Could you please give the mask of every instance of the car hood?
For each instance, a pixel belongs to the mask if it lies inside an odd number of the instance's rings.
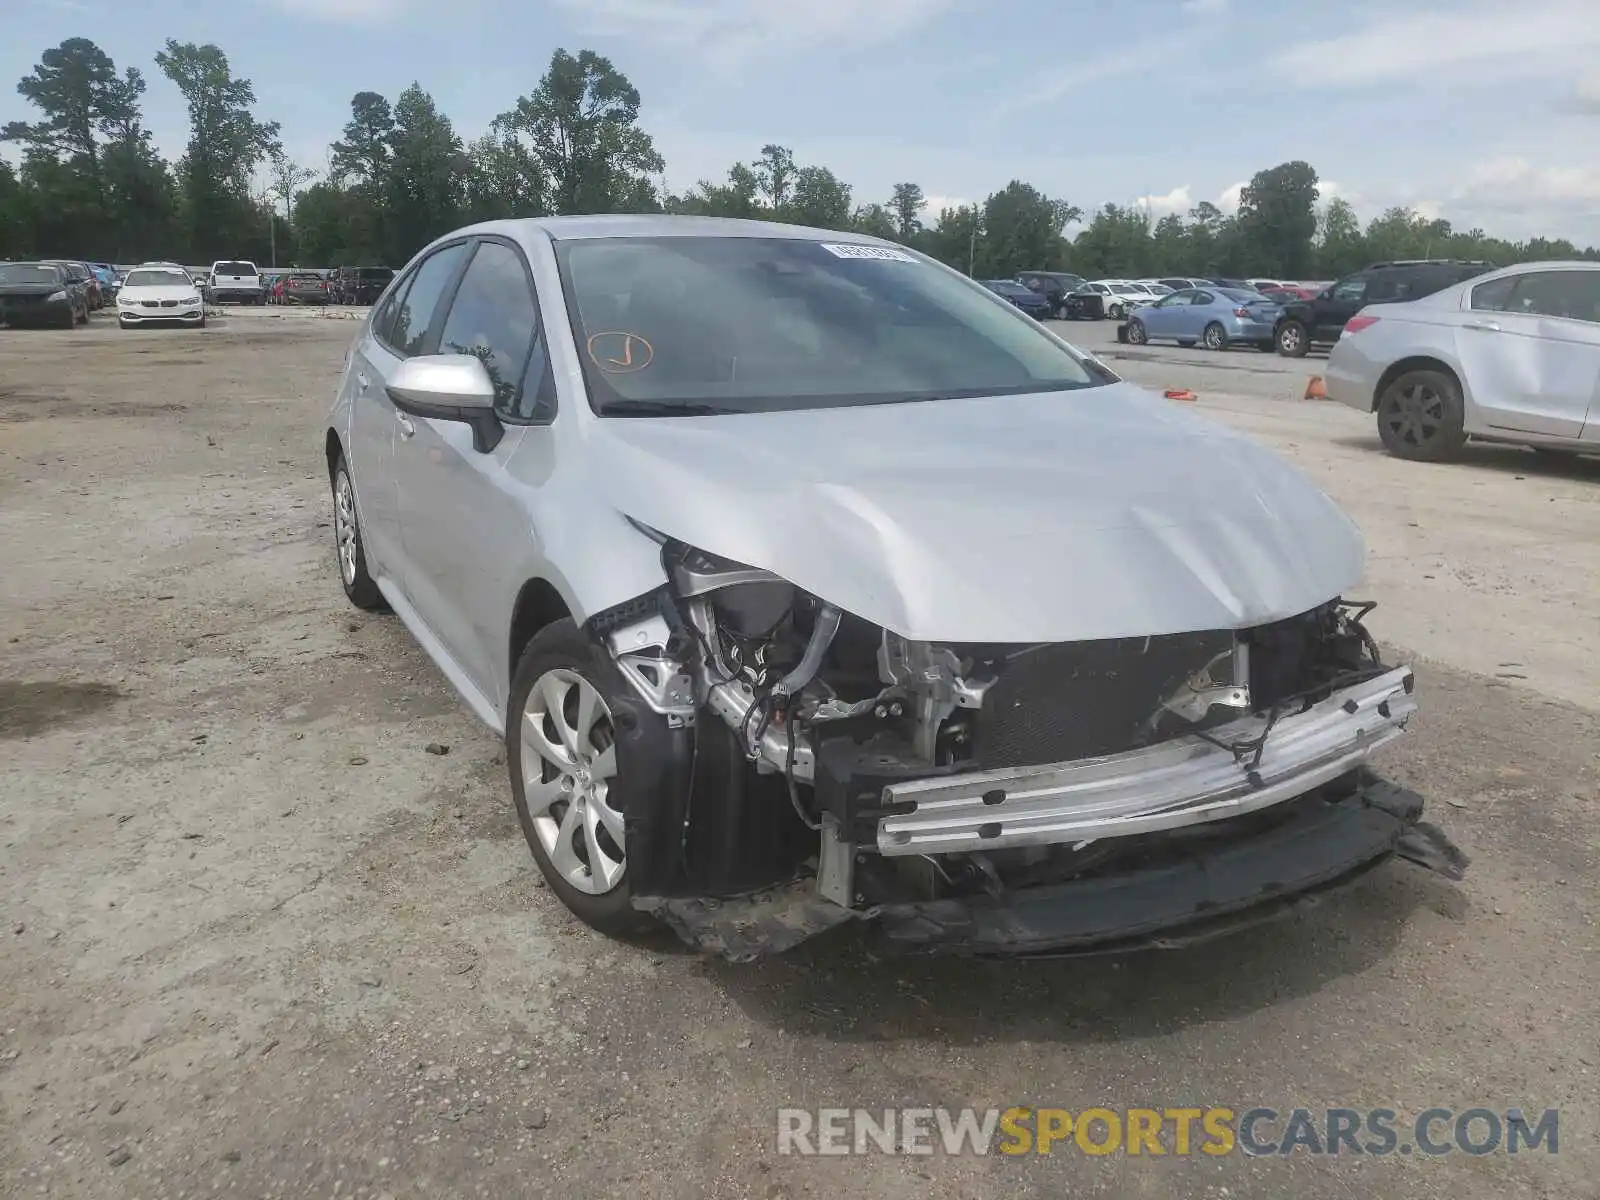
[[[1364,544],[1354,524],[1297,470],[1248,440],[1126,383],[1074,391],[1010,397],[711,417],[601,419],[588,424],[596,481],[621,512],[673,538],[772,572],[864,619],[916,640],[1023,642],[1068,641],[1247,627],[1304,612],[1341,594],[1363,573]]]

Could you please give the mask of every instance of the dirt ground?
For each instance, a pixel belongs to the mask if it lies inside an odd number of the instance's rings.
[[[335,579],[321,441],[324,415],[353,322],[232,310],[206,331],[0,332],[0,1196],[134,1197],[918,1197],[1571,1197],[1600,1195],[1600,870],[1600,466],[1490,447],[1445,467],[1400,463],[1381,454],[1369,419],[1297,398],[1316,360],[1114,348],[1109,325],[1068,327],[1136,382],[1196,388],[1200,407],[1297,459],[1367,530],[1375,629],[1419,664],[1422,712],[1383,768],[1431,797],[1431,814],[1474,859],[1463,884],[1391,863],[1297,917],[1192,950],[1080,961],[974,962],[883,959],[870,942],[847,934],[750,967],[698,960],[665,938],[640,946],[607,941],[570,920],[540,885],[510,807],[501,745],[471,717],[396,620],[350,609]],[[775,1110],[784,1105],[1106,1105],[1560,1109],[1560,1153],[1429,1158],[989,1157],[798,1158],[774,1152]]]

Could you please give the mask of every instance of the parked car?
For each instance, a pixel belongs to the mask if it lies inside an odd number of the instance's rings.
[[[1175,291],[1212,286],[1209,281],[1203,279],[1183,277],[1167,277],[1159,280],[1160,283]]]
[[[12,262],[0,265],[0,323],[15,327],[27,325],[55,325],[70,329],[80,321],[87,323],[89,319],[85,292],[69,275],[62,264],[50,262]]]
[[[120,276],[110,264],[88,263],[86,265],[95,278],[99,285],[101,294],[105,303],[112,303],[121,284]]]
[[[1492,264],[1480,261],[1427,260],[1378,263],[1342,278],[1309,300],[1288,303],[1279,316],[1274,336],[1278,354],[1289,357],[1303,357],[1312,347],[1335,343],[1348,320],[1367,304],[1418,299],[1492,269]]]
[[[204,301],[200,291],[186,271],[177,266],[143,266],[131,271],[124,281],[116,302],[119,327],[127,329],[153,325],[177,325],[204,328],[206,324]]]
[[[256,264],[247,260],[220,260],[213,264],[206,278],[206,293],[211,302],[218,305],[231,301],[244,305],[265,305],[268,293]]]
[[[85,262],[74,260],[44,260],[62,267],[75,287],[82,292],[85,309],[96,312],[104,306],[104,296],[98,280]]]
[[[1040,320],[1050,317],[1054,310],[1054,306],[1048,298],[1014,280],[983,280],[983,286],[1006,300],[1022,311]]]
[[[1129,283],[1119,280],[1101,280],[1088,283],[1085,290],[1100,296],[1105,315],[1115,320],[1121,320],[1136,306],[1155,300],[1151,294]]]
[[[1153,340],[1172,340],[1183,346],[1192,346],[1199,342],[1208,349],[1220,351],[1239,343],[1249,344],[1263,350],[1271,350],[1275,319],[1279,309],[1274,301],[1253,291],[1223,288],[1181,290],[1133,313],[1128,322],[1127,339],[1130,344],[1141,345]]]
[[[325,433],[339,579],[358,607],[391,606],[481,720],[504,739],[512,801],[531,853],[556,897],[591,926],[617,934],[660,919],[696,946],[744,960],[839,926],[870,921],[900,947],[997,954],[1192,941],[1399,854],[1458,875],[1464,859],[1420,818],[1423,799],[1370,773],[1369,754],[1398,734],[1416,709],[1411,669],[1382,661],[1359,606],[1341,599],[1362,575],[1364,550],[1356,527],[1297,470],[1248,439],[1128,384],[953,270],[891,242],[797,226],[662,216],[592,216],[497,222],[456,231],[422,249],[359,327]]]
[[[1092,296],[1085,292],[1087,281],[1080,276],[1068,272],[1037,270],[1027,270],[1017,273],[1017,281],[1048,298],[1053,306],[1051,315],[1059,319],[1097,319],[1103,316],[1103,305],[1100,296]]]
[[[283,276],[280,280],[279,302],[287,305],[302,304],[327,305],[330,300],[328,285],[321,275],[314,272],[296,271]]]
[[[1542,450],[1600,454],[1600,264],[1589,262],[1538,262],[1482,274],[1411,301],[1367,306],[1347,322],[1330,355],[1324,379],[1329,397],[1375,417],[1380,437],[1388,451],[1402,458],[1433,461],[1449,458],[1471,438],[1527,445]]]
[[[395,277],[391,268],[343,266],[336,269],[329,280],[330,294],[333,302],[345,305],[371,305]]]

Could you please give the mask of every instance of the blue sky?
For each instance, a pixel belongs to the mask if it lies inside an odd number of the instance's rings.
[[[393,95],[416,79],[469,138],[535,85],[554,47],[591,47],[609,56],[641,89],[644,123],[667,159],[667,183],[676,192],[775,141],[792,147],[799,161],[829,166],[854,186],[857,202],[886,198],[894,181],[916,180],[936,199],[974,200],[1017,176],[1084,208],[1143,199],[1158,215],[1206,199],[1229,206],[1255,169],[1303,157],[1366,218],[1397,202],[1510,237],[1544,233],[1600,245],[1600,0],[1299,0],[1056,0],[1039,4],[1013,0],[0,0],[6,11],[0,49],[0,121],[32,115],[10,88],[49,46],[71,36],[91,36],[122,66],[138,65],[150,80],[146,117],[164,151],[179,153],[187,134],[179,96],[151,62],[166,37],[219,44],[259,94],[258,116],[280,121],[290,155],[319,169],[358,89]]]

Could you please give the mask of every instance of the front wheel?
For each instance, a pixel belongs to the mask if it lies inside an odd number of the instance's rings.
[[[1109,317],[1114,320],[1122,320],[1126,314],[1126,307],[1119,303],[1111,306],[1108,313]]]
[[[1441,371],[1419,370],[1402,374],[1386,387],[1377,402],[1377,420],[1380,437],[1386,448],[1397,457],[1417,461],[1440,461],[1454,455],[1465,443],[1464,410],[1459,387],[1453,378]]]
[[[638,932],[654,924],[649,917],[633,907],[623,812],[612,805],[622,774],[649,766],[637,763],[638,739],[629,737],[628,723],[634,710],[626,682],[600,646],[583,634],[569,617],[542,629],[524,650],[511,684],[506,727],[506,746],[515,810],[533,856],[549,887],[574,915],[595,929],[613,936]]]
[[[334,527],[341,582],[348,599],[358,608],[370,611],[380,610],[386,606],[381,592],[370,575],[366,564],[353,483],[346,463],[341,455],[335,463],[332,485],[334,504]]]
[[[1309,335],[1305,326],[1298,321],[1290,320],[1282,323],[1278,328],[1274,336],[1274,342],[1277,353],[1282,356],[1296,358],[1304,357],[1308,351],[1310,343]]]
[[[1205,327],[1202,338],[1203,343],[1208,350],[1221,351],[1227,349],[1228,341],[1226,331],[1220,323],[1214,322]]]
[[[1128,343],[1135,345],[1147,345],[1148,337],[1145,327],[1141,321],[1134,319],[1129,323],[1127,333]]]

